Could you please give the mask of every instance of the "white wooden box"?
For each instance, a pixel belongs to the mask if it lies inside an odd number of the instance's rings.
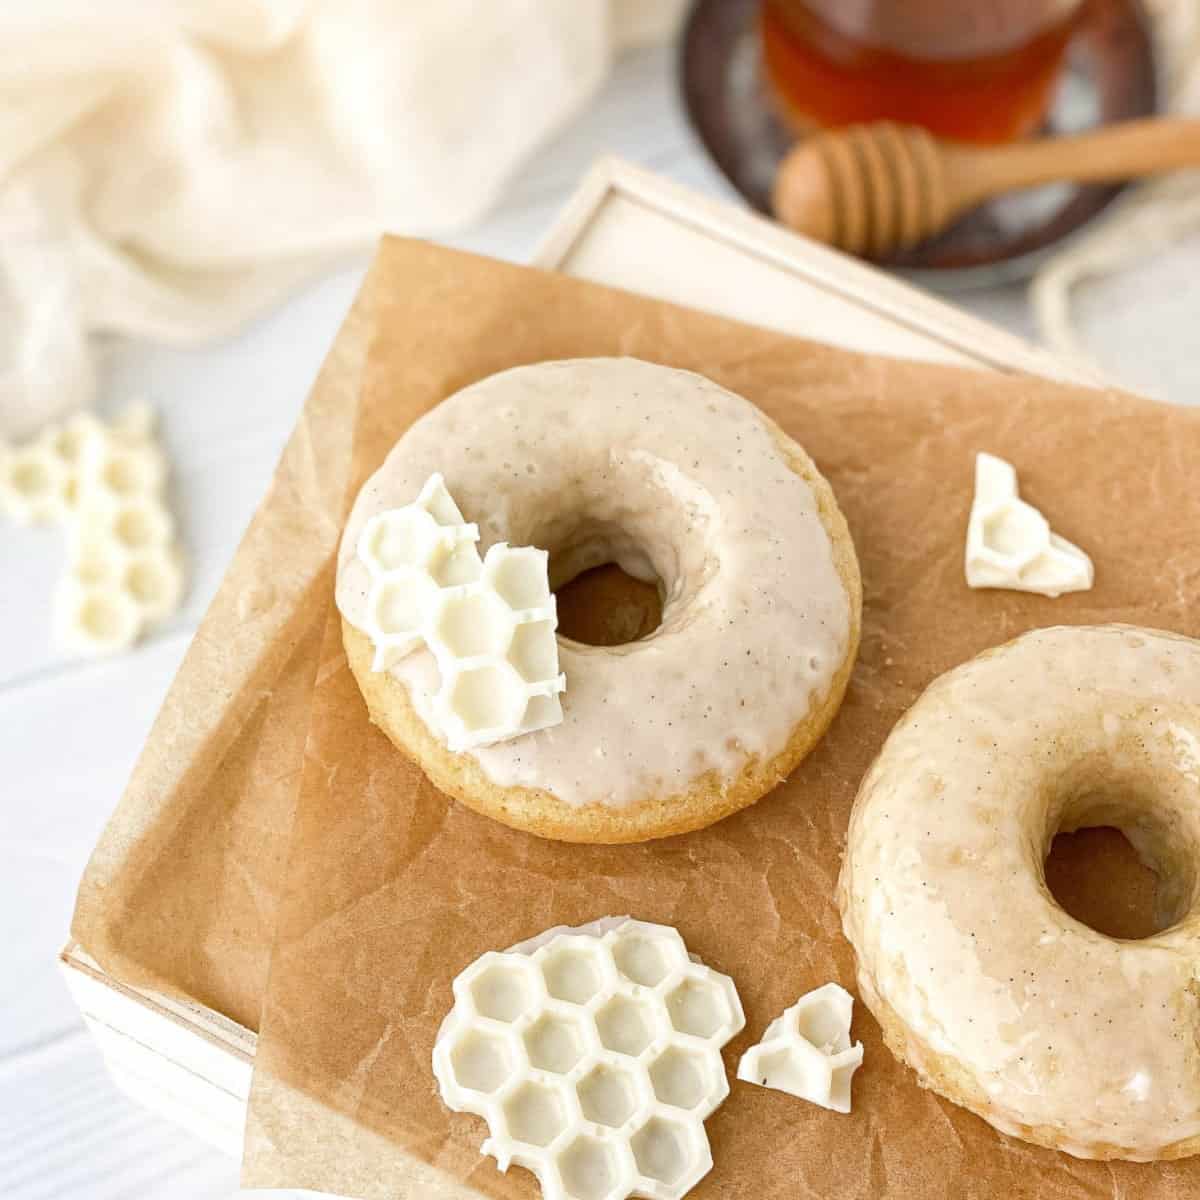
[[[744,210],[709,200],[625,162],[604,159],[590,171],[535,255],[533,264],[847,348],[936,362],[1032,373],[1063,381],[1099,385],[1104,381],[1088,369],[1059,359],[884,274],[798,236]],[[69,943],[60,956],[65,978],[116,1082],[135,1099],[238,1158],[257,1036],[210,1009],[126,986],[106,973],[79,946]]]

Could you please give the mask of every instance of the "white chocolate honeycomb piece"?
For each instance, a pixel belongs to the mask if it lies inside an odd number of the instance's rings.
[[[968,523],[965,560],[966,581],[971,588],[999,588],[1036,593],[1054,598],[1068,592],[1091,589],[1094,579],[1094,567],[1087,553],[1052,531],[1046,518],[1038,510],[1019,498],[1016,472],[1009,462],[982,452],[976,458],[975,493]]]
[[[536,1174],[546,1200],[678,1200],[712,1168],[711,1152],[703,1123],[730,1090],[719,1050],[745,1025],[733,980],[691,959],[676,929],[625,918],[607,918],[576,929],[558,927],[505,952],[486,952],[453,981],[455,1003],[440,1029],[433,1051],[433,1068],[444,1101],[451,1110],[483,1116],[490,1132],[481,1149],[505,1172],[514,1163]]]
[[[37,523],[60,523],[70,520],[77,507],[82,464],[91,445],[104,434],[104,428],[91,413],[81,413],[59,424],[48,427],[39,435],[21,447],[6,447],[0,450],[0,506],[11,519],[22,525]]]
[[[439,473],[429,478],[414,503],[375,515],[364,525],[355,551],[372,578],[366,604],[366,631],[374,647],[373,670],[384,671],[423,643],[437,659],[441,681],[433,706],[433,721],[453,752],[489,744],[558,724],[562,718],[560,695],[566,685],[558,664],[556,599],[549,589],[547,552],[534,548],[493,544],[482,561],[477,551],[478,526],[465,522]]]
[[[862,1043],[851,1044],[850,1035],[853,1001],[851,995],[836,983],[829,983],[808,993],[768,1026],[760,1042],[746,1051],[739,1062],[737,1076],[740,1080],[783,1091],[837,1112],[851,1112],[851,1078],[863,1061]]]
[[[106,654],[129,648],[146,630],[176,611],[183,592],[183,562],[165,497],[166,461],[156,441],[153,413],[145,404],[130,405],[108,425],[86,412],[48,428],[28,445],[0,453],[0,504],[18,522],[55,521],[67,527],[67,569],[57,585],[53,607],[56,639],[68,649],[85,654]]]

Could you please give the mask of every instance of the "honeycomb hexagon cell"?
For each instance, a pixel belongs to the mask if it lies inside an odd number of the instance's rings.
[[[1018,570],[1041,551],[1048,533],[1048,525],[1029,505],[1016,505],[988,514],[982,521],[982,545],[1000,561]]]
[[[373,670],[386,670],[423,643],[437,660],[441,680],[427,719],[452,750],[461,751],[549,727],[563,719],[559,695],[566,686],[558,667],[556,600],[548,588],[548,554],[533,547],[513,548],[504,543],[493,545],[481,561],[477,550],[478,526],[465,522],[439,474],[429,478],[413,504],[374,515],[363,527],[355,551],[371,576],[363,629],[374,645]],[[385,617],[389,611],[398,615],[390,623]]]
[[[164,508],[147,497],[130,497],[120,501],[109,517],[112,537],[127,551],[136,552],[150,547],[167,545],[171,536],[171,520]]]
[[[83,585],[117,584],[133,563],[123,551],[102,539],[91,539],[77,546],[73,558],[73,575],[76,583]],[[137,587],[129,587],[136,595]]]
[[[712,1168],[711,1149],[700,1125],[700,1138],[695,1137],[696,1127],[676,1119],[655,1115],[634,1134],[630,1141],[638,1172],[650,1184],[644,1195],[682,1195]]]
[[[589,1041],[585,1027],[575,1016],[545,1011],[523,1034],[527,1056],[532,1067],[551,1073],[566,1074],[577,1065],[589,1048]]]
[[[372,588],[369,599],[371,617],[375,621],[382,639],[403,638],[420,638],[426,612],[437,589],[424,572],[412,567],[404,567],[390,573]]]
[[[702,1039],[720,1038],[724,1042],[745,1022],[732,982],[726,977],[703,971],[693,971],[689,969],[686,976],[667,992],[666,1002],[671,1024],[678,1032]]]
[[[143,620],[159,621],[175,611],[180,601],[182,590],[182,568],[177,548],[173,546],[159,546],[129,557],[124,568],[121,585],[140,607]]]
[[[548,552],[535,547],[505,548],[505,552],[488,557],[484,566],[484,576],[497,596],[516,612],[544,608],[552,602],[548,579]]]
[[[688,1047],[670,1045],[649,1064],[648,1071],[655,1096],[664,1104],[689,1111],[698,1111],[702,1117],[714,1111],[728,1093],[728,1081],[719,1057]]]
[[[59,640],[66,648],[82,654],[99,655],[114,653],[128,648],[135,642],[141,628],[141,616],[137,602],[124,589],[103,585],[82,585],[69,578],[60,588],[56,600]]]
[[[675,937],[649,937],[634,931],[628,932],[614,942],[613,957],[618,971],[633,983],[648,987],[655,987],[674,970],[687,964],[688,958],[685,946],[676,931],[671,930]]]
[[[632,1068],[600,1061],[577,1083],[576,1090],[584,1119],[595,1124],[615,1128],[625,1125],[637,1111],[639,1100],[637,1077]]]
[[[530,1081],[521,1084],[503,1102],[502,1109],[507,1132],[514,1140],[538,1147],[548,1146],[567,1127],[569,1110],[559,1086]]]
[[[540,964],[547,991],[551,997],[574,1005],[584,1005],[599,993],[605,982],[604,960],[590,944],[593,940],[585,937],[557,945],[554,951],[545,955]]]
[[[434,634],[440,641],[446,654],[456,659],[495,658],[503,654],[512,638],[513,624],[509,611],[497,596],[484,590],[465,587],[441,590],[436,597],[432,616]]]
[[[62,520],[69,513],[73,494],[71,474],[40,439],[19,449],[6,450],[0,460],[0,500],[6,513],[18,523],[24,525]]]
[[[70,650],[86,654],[107,654],[124,649],[177,609],[183,590],[183,562],[164,494],[166,462],[155,440],[151,410],[139,405],[126,410],[107,425],[87,412],[50,427],[26,446],[0,452],[0,507],[18,521],[57,521],[67,529],[67,568],[57,584],[53,607],[57,640]]]
[[[1016,471],[1011,464],[993,455],[981,453],[976,457],[975,494],[968,522],[965,558],[966,583],[973,588],[1002,588],[1038,593],[1051,597],[1092,587],[1094,573],[1090,558],[1079,548],[1052,531],[1045,515],[1019,497]]]
[[[504,1036],[468,1029],[455,1041],[450,1053],[450,1061],[458,1086],[487,1094],[496,1092],[513,1074],[516,1062],[509,1040]]]
[[[703,1121],[729,1092],[719,1049],[743,1026],[741,1007],[731,981],[688,957],[686,947],[674,929],[624,918],[606,918],[577,929],[555,928],[506,952],[484,954],[454,980],[455,1002],[433,1049],[433,1066],[443,1098],[450,1109],[481,1115],[490,1128],[482,1149],[505,1171],[513,1162],[534,1172],[549,1200],[621,1200],[629,1196],[677,1200],[712,1167]],[[683,1032],[672,1023],[671,998],[688,1014]]]
[[[557,673],[557,650],[553,620],[542,620],[516,625],[508,645],[508,660],[526,682],[533,682],[551,677]]]
[[[457,669],[447,667],[445,681],[436,702],[442,728],[452,749],[500,741],[518,728],[526,703],[525,691],[516,675],[502,662],[485,662],[481,665]]]
[[[424,484],[419,494],[417,502],[434,520],[440,526],[453,527],[465,524],[463,516],[445,484],[443,477],[438,473],[434,473]]]
[[[473,973],[467,985],[475,1010],[479,1015],[498,1022],[513,1023],[523,1015],[536,1010],[538,997],[534,983],[535,978],[526,964],[505,955],[493,954],[479,960],[483,967]]]
[[[363,530],[358,549],[359,556],[373,575],[386,576],[390,571],[406,567],[424,567],[443,536],[437,524],[426,511],[414,505],[395,510],[390,510],[372,517]]]
[[[619,1146],[608,1140],[604,1140],[582,1133],[563,1152],[558,1161],[559,1172],[566,1195],[573,1200],[618,1200],[630,1194],[631,1174],[627,1167]]]
[[[545,694],[534,694],[529,696],[520,723],[520,731],[524,733],[533,732],[559,724],[563,718],[561,701],[556,690]]]
[[[92,439],[104,437],[104,428],[92,413],[83,412],[48,430],[43,437],[49,448],[66,467],[78,469]]]
[[[153,445],[144,443],[115,445],[110,442],[98,455],[92,469],[93,484],[111,500],[116,501],[157,494],[163,486],[166,472],[165,461],[160,450]]]
[[[655,1038],[657,1013],[651,1004],[629,996],[617,994],[606,1002],[596,1013],[596,1024],[601,1042],[606,1048],[618,1054],[635,1057],[641,1054]]]
[[[430,557],[427,570],[430,578],[440,588],[458,587],[476,581],[481,575],[481,562],[474,542],[460,540],[438,543]]]

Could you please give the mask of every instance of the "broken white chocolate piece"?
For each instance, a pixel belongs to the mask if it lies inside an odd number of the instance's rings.
[[[414,503],[375,515],[364,527],[356,551],[372,578],[366,606],[366,631],[375,649],[372,669],[383,672],[423,643],[437,659],[441,681],[432,709],[436,726],[453,752],[489,744],[560,723],[565,678],[558,669],[556,599],[549,589],[547,552],[531,547],[514,548],[502,543],[491,546],[482,562],[477,551],[478,526],[466,523],[438,473],[429,478]]]
[[[1035,508],[1019,498],[1016,471],[1006,460],[981,452],[976,457],[975,493],[968,523],[965,560],[966,581],[971,588],[1000,588],[1041,594],[1053,598],[1069,592],[1091,589],[1094,578],[1093,563],[1084,551],[1052,531],[1046,518]]]
[[[57,640],[67,648],[85,654],[107,654],[130,647],[146,629],[175,612],[183,593],[183,563],[164,493],[166,461],[155,439],[153,414],[146,404],[132,404],[107,425],[88,412],[46,429],[28,445],[0,452],[0,504],[17,522],[56,521],[67,526],[68,568],[57,585],[53,608]]]
[[[479,536],[477,525],[465,523],[440,474],[435,473],[426,481],[414,503],[375,515],[364,527],[357,546],[358,558],[365,564],[372,580],[367,606],[368,633],[375,648],[373,670],[385,670],[422,643],[439,588],[478,580],[483,568],[475,545]]]
[[[745,1025],[733,980],[692,959],[676,929],[625,918],[606,918],[576,929],[559,927],[501,953],[486,952],[453,981],[455,1003],[439,1031],[433,1051],[433,1069],[446,1107],[484,1117],[490,1132],[481,1149],[505,1172],[513,1162],[536,1174],[546,1200],[620,1200],[632,1196],[678,1200],[712,1168],[712,1156],[703,1122],[721,1103],[730,1089],[719,1050]]]
[[[829,983],[808,993],[768,1026],[761,1041],[743,1054],[737,1070],[737,1079],[786,1092],[836,1112],[847,1113],[851,1111],[851,1078],[863,1061],[862,1043],[850,1044],[850,1030],[853,1002],[852,996],[836,983]]]

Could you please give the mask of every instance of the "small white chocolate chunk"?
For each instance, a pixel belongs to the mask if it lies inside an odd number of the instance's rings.
[[[995,588],[1031,592],[1054,598],[1065,593],[1091,589],[1094,579],[1093,563],[1084,551],[1052,531],[1046,518],[1035,508],[1019,498],[1016,471],[1006,460],[981,452],[976,457],[975,493],[968,523],[965,559],[966,581],[971,588]]]
[[[428,478],[414,503],[377,514],[365,524],[356,550],[371,579],[363,623],[375,649],[373,670],[385,671],[423,643],[437,659],[441,682],[432,708],[435,727],[453,751],[490,744],[560,723],[563,717],[559,696],[566,684],[558,666],[556,601],[548,585],[548,553],[533,547],[512,548],[503,542],[492,546],[482,562],[477,551],[478,526],[465,522],[439,473]]]
[[[851,1109],[851,1078],[863,1061],[862,1043],[850,1044],[850,1031],[853,997],[836,983],[829,983],[808,993],[768,1026],[760,1042],[746,1051],[739,1062],[737,1076],[740,1080],[783,1091],[837,1112],[848,1113]]]

